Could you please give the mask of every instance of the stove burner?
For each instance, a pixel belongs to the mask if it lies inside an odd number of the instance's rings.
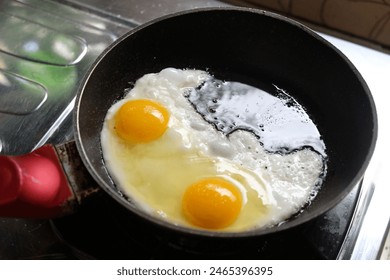
[[[353,209],[359,193],[354,191],[334,209],[314,221],[292,229],[265,237],[242,239],[235,241],[227,240],[219,242],[202,238],[198,239],[190,239],[185,236],[178,236],[142,220],[122,207],[110,197],[104,193],[95,199],[82,206],[79,212],[73,215],[53,220],[52,224],[58,236],[70,246],[77,249],[78,254],[73,255],[75,259],[82,258],[109,259],[335,259],[338,253],[348,228],[352,215],[351,211],[343,211],[343,217],[340,217],[341,209]]]

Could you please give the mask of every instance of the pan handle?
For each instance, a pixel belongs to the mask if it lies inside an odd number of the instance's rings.
[[[63,216],[75,212],[80,204],[93,197],[100,192],[100,188],[90,175],[83,164],[78,152],[74,141],[57,146],[46,145],[28,154],[20,156],[0,156],[0,216],[5,217],[46,218],[53,218]]]

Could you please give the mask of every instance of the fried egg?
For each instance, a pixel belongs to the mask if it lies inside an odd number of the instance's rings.
[[[287,154],[267,151],[259,140],[259,136],[249,129],[236,129],[228,132],[220,130],[198,109],[195,101],[191,99],[192,93],[212,77],[207,72],[198,70],[184,70],[168,68],[158,73],[147,74],[136,81],[133,88],[127,92],[124,98],[116,103],[108,110],[101,133],[101,143],[103,156],[108,172],[119,189],[141,208],[150,214],[177,225],[209,230],[229,231],[233,232],[277,225],[299,211],[314,196],[324,171],[325,165],[323,155],[311,148],[297,149]]]

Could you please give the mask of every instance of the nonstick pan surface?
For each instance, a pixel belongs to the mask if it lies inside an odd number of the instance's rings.
[[[98,184],[125,208],[152,223],[175,232],[213,237],[234,237],[257,236],[273,233],[299,225],[315,218],[333,207],[345,197],[363,177],[374,149],[377,135],[377,122],[374,102],[367,86],[355,67],[333,46],[305,26],[279,15],[257,10],[237,8],[212,8],[193,10],[163,17],[136,28],[119,39],[100,56],[87,74],[79,91],[75,111],[75,135],[78,148],[84,163]],[[167,67],[184,68],[193,68],[208,71],[220,79],[239,81],[256,86],[267,84],[275,84],[284,89],[304,106],[318,128],[327,147],[328,169],[324,184],[314,201],[297,216],[277,227],[262,229],[239,233],[208,232],[184,228],[169,224],[142,212],[137,206],[122,194],[113,183],[104,165],[100,143],[100,133],[105,115],[109,107],[124,95],[124,90],[145,74],[157,72]]]

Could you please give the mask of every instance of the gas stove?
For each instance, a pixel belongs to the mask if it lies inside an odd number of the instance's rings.
[[[390,87],[390,81],[385,76],[390,68],[390,55],[331,36],[319,33],[343,52],[355,65],[365,79],[373,95],[377,106],[379,121],[379,136],[375,153],[364,178],[342,202],[333,209],[315,220],[291,230],[275,235],[255,239],[247,246],[236,246],[229,244],[211,252],[198,244],[183,244],[182,240],[168,234],[157,234],[153,227],[126,211],[102,191],[93,199],[82,205],[74,214],[51,220],[0,218],[0,259],[243,259],[375,259],[379,256],[388,228],[390,210],[387,203],[390,191],[386,189],[384,171],[390,167],[384,158],[390,130],[385,127],[387,91]],[[21,96],[7,96],[7,91],[2,97],[7,101],[0,104],[0,118],[4,124],[0,129],[0,153],[5,154],[24,154],[46,143],[59,144],[73,139],[72,112],[76,90],[88,68],[103,49],[128,30],[159,16],[178,11],[200,7],[225,6],[230,4],[218,1],[154,1],[86,0],[81,3],[75,1],[1,0],[1,4],[4,22],[0,27],[2,35],[0,53],[0,75],[12,80],[21,91]],[[71,46],[74,51],[62,57],[54,55],[32,57],[28,51],[37,47],[37,42],[42,45],[53,44],[65,50]],[[21,30],[19,37],[7,29],[17,24]],[[22,95],[26,84],[34,90],[34,95]],[[12,48],[21,40],[27,44]]]

